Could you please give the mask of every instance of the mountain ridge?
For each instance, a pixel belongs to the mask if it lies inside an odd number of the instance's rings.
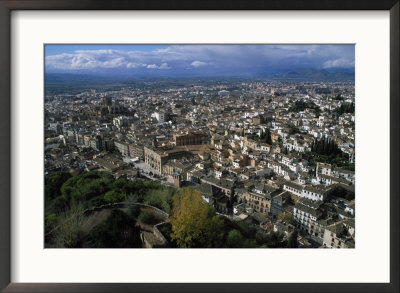
[[[270,79],[277,80],[285,80],[308,81],[312,80],[319,81],[343,81],[350,80],[354,81],[355,77],[355,72],[330,72],[324,69],[302,68],[297,68],[299,69],[294,69],[286,72],[278,73],[273,74],[269,76]]]

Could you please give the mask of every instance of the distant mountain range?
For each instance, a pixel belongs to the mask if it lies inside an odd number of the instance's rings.
[[[273,74],[268,77],[269,79],[278,80],[282,80],[305,81],[354,81],[355,76],[354,72],[331,72],[321,69],[304,68],[300,69],[297,69],[282,73]]]
[[[46,73],[45,78],[46,90],[51,90],[49,91],[72,88],[79,89],[92,87],[115,86],[121,87],[140,83],[144,81],[159,81],[163,80],[170,83],[173,81],[184,81],[188,82],[191,80],[198,83],[205,82],[208,80],[227,80],[238,79],[238,77],[220,76],[216,76],[214,77],[206,75],[200,76],[175,76],[172,74],[167,77],[133,76],[97,74],[77,74],[55,73]],[[305,68],[291,70],[286,72],[270,74],[260,74],[259,76],[249,77],[243,77],[239,79],[250,80],[254,79],[259,80],[306,81],[354,81],[355,76],[354,72],[346,72],[342,71],[334,72],[321,69]]]

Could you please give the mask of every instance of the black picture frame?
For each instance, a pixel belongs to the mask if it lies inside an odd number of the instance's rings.
[[[400,99],[399,94],[399,17],[400,7],[399,0],[335,0],[283,0],[279,1],[245,0],[216,1],[210,0],[195,1],[181,0],[148,0],[144,1],[118,0],[110,1],[96,0],[0,0],[0,153],[0,288],[5,292],[210,292],[367,292],[399,292],[399,198],[400,194],[399,185],[400,148],[399,139],[399,103]],[[286,283],[242,283],[238,284],[228,283],[179,283],[175,284],[147,283],[101,284],[97,283],[10,283],[10,270],[11,266],[10,257],[10,226],[11,166],[10,162],[11,154],[11,148],[10,69],[10,13],[15,10],[127,10],[137,10],[383,10],[390,11],[390,164],[390,216],[391,220],[390,233],[390,283]]]

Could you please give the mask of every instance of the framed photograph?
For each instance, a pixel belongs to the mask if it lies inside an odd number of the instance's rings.
[[[97,1],[4,1],[0,0],[1,126],[1,191],[0,288],[5,292],[313,292],[399,292],[398,164],[399,130],[399,1],[340,2],[322,1],[242,2],[218,3]]]

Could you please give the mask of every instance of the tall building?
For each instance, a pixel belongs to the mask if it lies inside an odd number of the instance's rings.
[[[174,134],[173,137],[176,146],[192,145],[196,145],[209,144],[210,142],[208,136],[202,133],[186,132],[188,133],[182,134]]]
[[[157,112],[156,111],[155,116],[157,120],[157,121],[161,123],[166,121],[167,120],[167,116],[165,112]]]
[[[129,156],[129,145],[127,143],[119,141],[115,141],[114,144],[115,148],[124,156]]]

